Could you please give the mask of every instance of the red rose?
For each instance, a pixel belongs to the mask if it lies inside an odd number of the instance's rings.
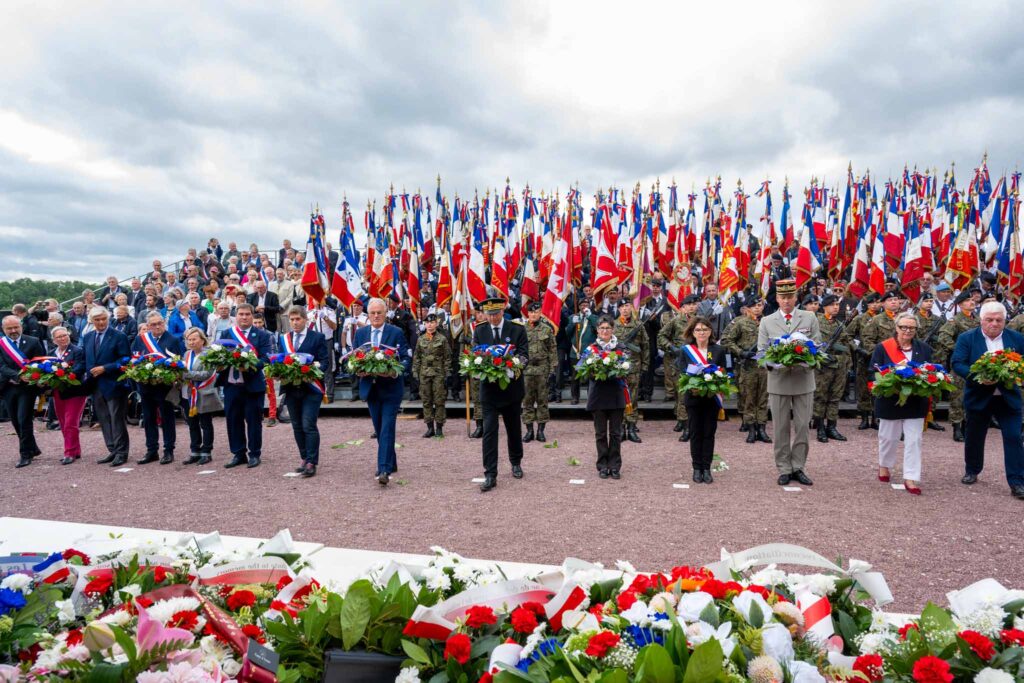
[[[182,610],[172,615],[171,619],[167,622],[166,626],[180,628],[191,631],[198,625],[198,616],[196,612],[191,610]]]
[[[469,661],[471,649],[471,640],[467,635],[458,633],[451,636],[446,642],[444,653],[445,660],[453,658],[460,664],[465,664]]]
[[[1003,643],[1007,646],[1011,646],[1015,645],[1024,646],[1024,630],[1014,629],[1007,629],[1000,632],[1000,637]]]
[[[71,380],[75,380],[76,379],[76,375],[74,372],[70,372],[67,377]]]
[[[496,357],[492,359],[492,362],[494,366],[501,366],[502,362],[501,358]]]
[[[88,565],[91,561],[88,555],[80,551],[69,548],[62,553],[62,559],[63,559],[74,564]],[[81,562],[74,562],[74,558],[79,558]]]
[[[108,577],[101,577],[90,580],[86,585],[84,589],[84,593],[91,596],[97,596],[102,595],[109,591],[113,584],[113,576]]]
[[[365,358],[365,353],[361,351],[357,351],[356,354],[356,358],[360,360]]]
[[[470,628],[481,628],[482,626],[496,624],[497,618],[493,609],[488,606],[472,606],[467,610],[466,617],[466,625]]]
[[[918,631],[918,626],[913,623],[908,623],[898,629],[901,640],[906,640],[911,630]]]
[[[236,611],[245,606],[252,607],[255,603],[255,596],[253,592],[246,590],[233,591],[228,597],[226,603],[228,607],[231,611]]]
[[[478,683],[493,683],[493,677],[491,673],[487,671],[485,671],[478,680]]]
[[[803,354],[805,351],[805,347],[801,345],[796,345],[794,348],[794,352],[797,354]]]
[[[725,598],[728,589],[725,583],[713,578],[705,581],[699,590],[709,594],[715,599],[721,599]]]
[[[165,569],[161,566],[154,566],[152,568],[154,576],[154,581],[157,583],[161,583],[165,581],[167,577],[167,573]]]
[[[869,382],[868,381],[867,386],[868,391],[872,391],[875,385],[875,383],[873,382]]]
[[[946,661],[934,656],[925,656],[918,660],[913,667],[913,678],[916,683],[952,683],[953,677],[950,673],[950,666]]]
[[[516,632],[523,633],[531,633],[537,628],[538,624],[537,615],[532,611],[521,606],[513,610],[510,615],[510,621],[513,628]]]
[[[260,627],[254,624],[247,624],[241,628],[244,635],[255,640],[262,645],[266,640],[264,633]]]
[[[293,357],[291,356],[286,356],[283,362],[286,365],[291,365],[295,362]]]
[[[506,360],[505,363],[506,367],[510,368],[513,367],[513,362],[510,360]]]
[[[854,671],[862,673],[870,682],[880,681],[884,676],[882,657],[876,654],[866,654],[857,657],[852,667]]]
[[[64,377],[65,373],[66,372],[62,369],[57,369],[54,374],[58,377]]]
[[[620,636],[612,631],[600,631],[589,639],[585,652],[589,656],[597,658],[601,658],[605,656],[608,651],[620,643]]]
[[[651,579],[647,576],[639,574],[634,579],[626,591],[629,591],[641,593],[646,593],[652,586]]]
[[[300,370],[302,374],[307,374],[309,373],[311,368],[307,365],[302,365],[304,366],[301,366]]]
[[[616,604],[620,612],[627,610],[637,601],[637,594],[631,591],[626,591],[619,594],[616,598]]]
[[[232,357],[236,359],[240,358],[242,354],[240,352],[236,351],[234,353],[233,351]]]
[[[992,641],[981,633],[971,630],[964,630],[957,635],[966,642],[975,654],[985,661],[990,661],[995,654],[995,647]]]
[[[33,380],[38,380],[41,376],[39,372],[35,372],[31,374],[30,379]]]
[[[932,384],[937,383],[939,380],[937,376],[933,374],[929,374],[927,378],[927,381]]]
[[[885,368],[880,370],[880,374],[884,376],[885,375],[889,374],[893,370],[890,368]]]
[[[384,352],[385,356],[390,357],[394,356],[396,352],[392,349],[386,349]]]

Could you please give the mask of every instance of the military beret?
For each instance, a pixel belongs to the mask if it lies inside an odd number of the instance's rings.
[[[810,304],[818,303],[817,297],[813,295],[809,295],[805,297],[801,303],[802,306],[806,306]]]
[[[763,301],[759,297],[755,296],[744,301],[742,307],[750,308],[755,307],[763,303]]]
[[[684,298],[682,304],[696,304],[700,302],[700,297],[695,294],[691,294]]]
[[[865,296],[863,300],[865,304],[871,304],[876,302],[880,300],[879,295],[875,292],[870,292]]]
[[[930,292],[925,291],[921,295],[919,301],[930,301],[934,300],[934,295]]]
[[[895,298],[899,298],[899,294],[894,291],[889,291],[884,293],[879,297],[879,301],[884,302],[891,299]]]
[[[835,304],[839,302],[839,297],[832,294],[824,296],[821,301],[822,307],[826,307]]]
[[[981,281],[991,284],[995,284],[997,281],[997,276],[991,272],[986,271],[981,273]]]
[[[400,302],[401,300],[399,296],[395,293],[391,293],[389,296],[389,299],[394,302]]]
[[[538,311],[542,309],[542,303],[539,301],[532,301],[528,306],[528,311],[532,312],[534,311]]]
[[[426,321],[424,322],[437,322],[439,319],[437,314],[435,313],[429,313],[429,314],[425,316],[424,320]]]
[[[946,282],[942,282],[936,286],[936,291],[951,291],[951,286]]]
[[[968,291],[963,291],[955,298],[955,302],[957,305],[961,304],[971,298],[971,293]]]

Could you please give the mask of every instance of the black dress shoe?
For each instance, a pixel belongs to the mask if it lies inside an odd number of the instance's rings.
[[[699,469],[694,469],[692,477],[693,482],[698,483],[702,483],[702,471]]]
[[[122,455],[114,458],[114,460],[110,463],[110,467],[119,467],[125,465],[127,462],[127,455]]]
[[[1016,498],[1024,500],[1024,486],[1011,486],[1011,495]]]
[[[619,470],[610,470],[610,475],[612,479],[618,480],[622,477]]]
[[[783,486],[787,485],[791,482],[791,478],[792,478],[790,474],[780,474],[777,480],[778,485]]]
[[[801,470],[797,470],[792,474],[792,478],[802,484],[806,486],[813,486],[813,481]]]
[[[212,461],[212,457],[209,455],[201,455],[198,464],[200,465],[204,465],[208,464]]]
[[[978,478],[977,474],[967,473],[961,478],[961,483],[967,485],[971,485],[977,482]]]
[[[316,475],[316,465],[308,462],[302,473],[302,478],[310,478]]]
[[[201,457],[198,453],[192,453],[189,458],[184,461],[183,464],[188,465],[196,464],[200,461]]]
[[[702,473],[702,477],[703,483],[709,484],[713,483],[713,477],[710,469],[705,469]]]
[[[225,464],[224,467],[225,469],[229,469],[237,467],[246,464],[246,460],[242,457],[234,456],[232,460]]]
[[[478,419],[475,423],[476,425],[475,430],[470,434],[469,438],[473,439],[477,439],[482,438],[483,432],[483,421]]]
[[[296,473],[301,473],[305,471],[306,469],[306,462],[304,461],[293,471]]]
[[[601,469],[600,471],[599,469],[599,478],[603,479],[607,479],[609,476],[609,470],[605,469]]]
[[[251,469],[260,466],[261,462],[260,457],[249,457],[246,467]]]
[[[156,453],[148,453],[141,459],[137,460],[137,465],[144,465],[149,463],[156,462],[160,459]]]
[[[390,478],[388,473],[383,472],[378,475],[377,482],[382,486],[387,486],[389,482]]]
[[[160,459],[159,464],[164,465],[173,463],[174,459],[173,454],[166,454]]]
[[[523,470],[519,464],[513,464],[511,470],[512,468],[512,476],[517,479],[523,479]]]
[[[113,461],[116,457],[112,454],[109,454],[105,457],[97,460],[97,464],[107,464]]]
[[[24,456],[20,456],[18,463],[14,466],[17,468],[22,468],[27,466],[31,464],[31,458]]]
[[[679,432],[683,431],[685,425],[685,421],[681,420],[677,420],[673,428],[673,432]]]
[[[373,439],[377,439],[378,437],[378,436],[377,432],[372,432],[370,438]]]
[[[67,465],[71,464],[75,462],[76,458],[70,457],[64,457],[60,462],[61,465]]]
[[[631,442],[636,443],[642,443],[642,440],[639,436],[636,425],[628,425],[626,429],[626,439]]]
[[[485,477],[484,481],[479,487],[481,492],[488,492],[496,487],[496,477]]]
[[[939,423],[932,421],[927,424],[927,428],[936,431],[944,432],[945,428]]]
[[[684,428],[680,435],[678,440],[681,442],[688,442],[690,439],[690,430],[688,426],[684,424]]]

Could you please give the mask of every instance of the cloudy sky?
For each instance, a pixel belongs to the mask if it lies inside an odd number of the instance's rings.
[[[579,180],[582,191],[675,179],[686,189],[720,173],[729,188],[741,177],[751,191],[767,176],[778,193],[785,175],[801,188],[813,174],[833,184],[852,159],[855,171],[899,175],[904,163],[943,170],[955,160],[962,181],[987,149],[994,175],[1024,162],[1024,56],[1019,9],[1011,3],[757,3],[516,2],[297,3],[193,3],[2,3],[0,21],[0,280],[23,276],[90,279],[141,272],[153,257],[171,261],[212,236],[271,249],[285,237],[304,242],[311,202],[319,202],[335,234],[343,195],[358,209],[389,186],[432,193],[439,172],[446,194],[498,186],[508,176],[515,188],[562,189]]]

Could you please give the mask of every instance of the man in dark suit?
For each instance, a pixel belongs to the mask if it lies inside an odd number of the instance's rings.
[[[263,313],[267,328],[272,332],[277,332],[277,321],[280,310],[280,306],[278,297],[275,293],[268,291],[266,283],[262,279],[258,279],[254,285],[255,291],[247,297],[247,302],[254,308],[254,312],[258,312]]]
[[[262,417],[266,391],[266,381],[262,368],[273,347],[270,333],[253,326],[253,306],[249,304],[240,304],[235,312],[236,325],[221,333],[221,339],[233,340],[244,346],[254,348],[260,363],[255,370],[242,372],[232,369],[219,373],[217,384],[223,387],[226,419],[230,449],[233,455],[232,460],[225,464],[225,468],[233,468],[243,464],[250,468],[258,467],[261,461],[262,439]]]
[[[277,268],[283,268],[285,260],[286,260],[288,251],[292,249],[292,245],[290,240],[283,240],[283,245],[278,251],[278,259]],[[333,272],[333,270],[329,272]]]
[[[300,457],[302,461],[296,471],[306,478],[315,476],[319,460],[320,438],[317,424],[319,411],[326,389],[323,382],[298,386],[281,384]],[[292,306],[287,313],[291,331],[282,335],[280,352],[308,354],[327,375],[330,371],[327,341],[323,334],[309,329],[306,309],[301,306]]]
[[[96,306],[89,310],[89,319],[95,329],[84,335],[81,345],[86,354],[86,371],[94,391],[93,396],[94,412],[101,427],[108,454],[97,463],[108,464],[112,467],[122,466],[127,460],[129,445],[129,437],[127,429],[127,402],[130,388],[127,382],[118,381],[121,371],[122,361],[130,356],[130,347],[127,339],[122,333],[109,328],[110,314],[106,309]]]
[[[145,432],[146,450],[145,456],[136,462],[141,466],[158,460],[159,438],[162,430],[164,447],[163,457],[159,458],[160,464],[169,464],[173,462],[176,437],[175,403],[170,398],[177,399],[179,392],[171,385],[139,384],[142,412],[142,420]],[[148,331],[139,335],[135,340],[132,347],[132,353],[142,356],[150,354],[158,354],[154,359],[172,354],[182,356],[185,351],[184,343],[166,330],[166,323],[159,313],[151,313],[146,319]]]
[[[951,360],[952,370],[966,381],[963,402],[966,415],[965,438],[965,473],[961,483],[969,485],[976,482],[984,464],[984,446],[990,420],[993,416],[998,422],[1002,435],[1006,476],[1013,496],[1024,501],[1024,447],[1021,442],[1022,404],[1020,386],[1006,387],[989,382],[979,383],[970,376],[970,366],[986,352],[1003,351],[1024,354],[1024,335],[1005,328],[1006,310],[1002,303],[991,301],[981,306],[979,327],[959,335]]]
[[[404,373],[396,377],[368,376],[359,377],[359,398],[367,402],[378,443],[376,479],[380,485],[385,486],[389,483],[389,476],[397,470],[397,457],[395,449],[395,433],[397,417],[404,393]],[[368,343],[373,348],[385,347],[393,350],[407,372],[410,365],[405,338],[401,330],[393,325],[386,324],[387,304],[381,299],[375,298],[370,300],[367,310],[370,324],[356,331],[354,342],[356,349]]]
[[[35,440],[32,420],[35,401],[39,393],[38,387],[21,381],[20,374],[22,369],[28,361],[35,357],[44,355],[43,346],[38,339],[23,334],[23,329],[20,319],[14,315],[3,317],[2,326],[4,337],[0,338],[0,393],[18,436],[20,457],[16,467],[20,468],[29,465],[34,457],[40,453]]]
[[[483,432],[483,462],[485,473],[485,481],[480,487],[481,492],[486,492],[496,487],[498,459],[498,419],[500,415],[505,425],[509,455],[513,477],[522,479],[523,473],[521,463],[523,452],[521,425],[522,406],[525,396],[525,384],[522,373],[502,390],[497,383],[481,382],[481,399],[484,419]],[[494,296],[482,302],[481,306],[487,317],[486,323],[476,325],[473,338],[473,347],[482,345],[511,344],[514,348],[512,352],[520,361],[521,370],[525,370],[529,355],[527,334],[523,325],[503,318],[506,302],[503,298]]]

